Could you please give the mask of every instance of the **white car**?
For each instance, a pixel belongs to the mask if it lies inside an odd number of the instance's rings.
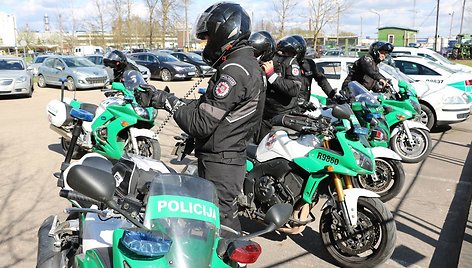
[[[428,82],[415,82],[414,80],[398,71],[397,69],[385,64],[380,64],[380,71],[383,76],[394,81],[395,85],[399,79],[412,84],[418,94],[420,103],[422,108],[422,113],[419,120],[431,129],[432,127],[437,126],[461,122],[467,119],[469,115],[471,105],[464,92],[446,85],[439,85]],[[347,75],[349,69],[357,59],[352,57],[329,57],[315,59],[318,69],[324,73],[332,87],[340,90],[343,82]],[[326,96],[314,80],[312,84],[311,94]]]
[[[429,60],[419,57],[396,57],[394,60],[396,67],[402,72],[417,81],[433,82],[438,84],[451,86],[467,93],[469,100],[472,100],[472,73],[466,72],[456,72],[450,69],[445,66]]]
[[[33,85],[31,72],[26,68],[26,64],[23,58],[10,56],[0,56],[0,96],[9,95],[22,95],[28,97],[28,98],[32,96],[34,90]]]
[[[461,64],[457,64],[450,61],[438,53],[432,50],[425,48],[403,47],[394,47],[392,55],[397,56],[406,55],[419,56],[443,65],[452,70],[457,71],[472,72],[472,67]]]

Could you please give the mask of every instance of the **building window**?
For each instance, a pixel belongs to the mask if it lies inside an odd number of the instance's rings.
[[[389,43],[394,44],[394,35],[393,34],[389,34],[387,37]]]

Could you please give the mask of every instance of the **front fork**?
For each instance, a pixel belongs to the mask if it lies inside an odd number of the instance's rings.
[[[345,222],[347,229],[349,233],[352,233],[353,231],[351,220],[350,220],[348,215],[349,215],[347,206],[345,200],[344,190],[343,183],[339,174],[335,173],[330,173],[330,176],[332,180],[336,190],[337,196],[337,200],[343,212],[343,218]],[[347,189],[349,189],[353,188],[351,177],[347,175],[343,175],[344,183]],[[322,141],[325,148],[329,149],[329,140],[326,139]]]
[[[405,132],[407,136],[408,140],[408,142],[409,146],[413,147],[415,142],[413,139],[413,137],[411,133],[410,128],[408,126],[406,121],[403,121],[402,123],[403,129]]]

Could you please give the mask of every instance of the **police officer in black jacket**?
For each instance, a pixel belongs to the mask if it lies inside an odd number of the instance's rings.
[[[342,88],[344,95],[348,97],[347,91],[347,87],[348,83],[352,81],[356,81],[363,85],[366,89],[371,90],[376,92],[380,90],[377,86],[377,82],[381,82],[380,83],[383,88],[387,83],[386,79],[381,75],[379,71],[378,64],[384,60],[387,54],[391,53],[393,50],[393,45],[389,43],[381,41],[378,41],[371,44],[369,48],[369,53],[356,60],[353,66],[348,75],[343,83]]]
[[[247,40],[250,35],[250,18],[244,9],[239,4],[222,2],[210,6],[199,18],[196,28],[196,34],[197,38],[208,41],[202,55],[205,61],[218,70],[211,78],[206,93],[197,100],[185,104],[176,97],[160,90],[153,91],[152,105],[157,108],[163,108],[174,113],[174,119],[182,130],[195,138],[195,154],[198,159],[198,171],[200,176],[211,181],[215,184],[218,193],[221,223],[237,231],[242,231],[238,216],[237,196],[241,193],[246,170],[246,150],[247,142],[252,136],[262,115],[266,87],[265,76],[254,55],[252,47],[247,45]],[[227,232],[222,232],[222,236],[232,236]]]
[[[302,87],[302,83],[299,64],[296,57],[302,45],[296,39],[291,36],[287,36],[277,42],[277,52],[272,61],[265,62],[262,66],[266,74],[268,81],[267,94],[264,108],[263,119],[261,126],[260,134],[257,142],[260,142],[266,134],[270,132],[272,125],[270,122],[273,117],[280,114],[289,114],[297,108],[298,99],[298,95]]]
[[[114,77],[113,82],[122,82],[123,77],[123,73],[128,70],[134,70],[139,71],[139,68],[128,61],[125,55],[121,51],[117,50],[113,50],[104,57],[103,60],[104,65],[113,69],[113,71]]]
[[[306,41],[302,36],[298,35],[293,35],[293,38],[297,39],[300,44],[302,49],[297,53],[297,59],[301,68],[302,86],[298,99],[299,99],[299,102],[308,102],[310,98],[312,81],[314,79],[321,88],[328,98],[334,98],[336,91],[332,88],[324,74],[319,71],[314,61],[309,59],[305,59],[306,47]]]

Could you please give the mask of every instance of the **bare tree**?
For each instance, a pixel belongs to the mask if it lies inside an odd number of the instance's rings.
[[[24,40],[26,43],[26,47],[28,50],[33,48],[33,47],[37,45],[38,40],[35,34],[30,29],[27,23],[26,26],[19,29],[18,34],[18,40]]]
[[[112,0],[113,9],[112,7],[110,16],[114,22],[112,29],[114,42],[117,47],[122,48],[123,46],[124,38],[124,11],[123,7],[125,6],[125,1],[123,0]]]
[[[148,9],[148,19],[149,43],[149,48],[152,48],[153,42],[153,34],[154,24],[154,20],[153,18],[155,13],[156,7],[159,1],[160,0],[146,0],[146,5]]]
[[[285,35],[285,30],[286,22],[290,19],[292,10],[296,6],[297,2],[294,0],[273,0],[273,4],[274,10],[276,13],[276,23],[279,25],[278,30],[277,37],[281,37]]]
[[[106,48],[105,33],[107,25],[107,23],[109,20],[105,11],[105,7],[107,6],[108,2],[107,0],[95,0],[96,14],[96,25],[98,29],[98,31],[96,30],[94,31],[98,32],[99,37],[99,45],[104,49]]]
[[[166,36],[168,32],[168,24],[170,12],[174,9],[176,1],[174,0],[160,0],[161,3],[160,10],[162,17],[162,23],[161,44],[164,49],[165,45]]]
[[[313,32],[313,46],[316,47],[317,45],[317,39],[320,33],[325,25],[336,20],[342,12],[343,12],[349,7],[347,2],[324,0],[309,0],[310,16],[310,22],[312,26]]]
[[[132,18],[131,13],[132,13],[132,9],[131,8],[133,4],[133,0],[127,0],[126,7],[126,27],[127,45],[131,47],[133,44],[133,36],[134,32],[131,27]]]

